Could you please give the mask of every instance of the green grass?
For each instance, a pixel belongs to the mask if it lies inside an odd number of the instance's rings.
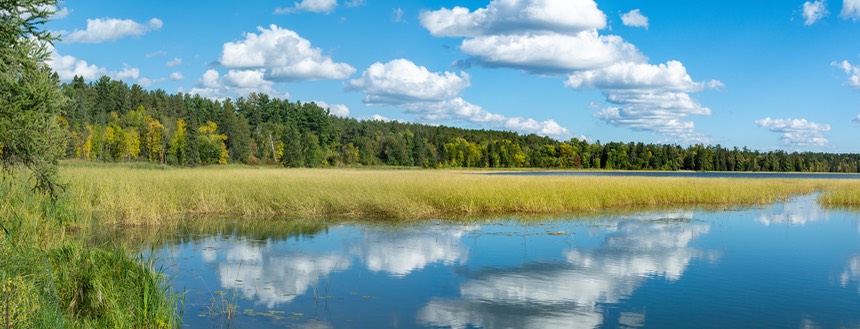
[[[68,195],[61,196],[55,201],[46,196],[33,193],[22,174],[15,172],[0,179],[0,281],[0,328],[169,328],[178,326],[179,318],[175,316],[177,295],[170,293],[163,277],[153,266],[151,261],[132,256],[138,253],[117,244],[103,244],[93,245],[83,232],[75,233],[74,224],[78,219],[77,212]]]
[[[793,196],[830,188],[832,181],[791,179],[750,179],[536,176],[486,175],[472,171],[422,170],[288,169],[235,166],[154,170],[143,170],[125,165],[94,165],[77,164],[64,166],[60,174],[71,184],[70,193],[81,210],[104,223],[140,225],[175,224],[194,218],[224,217],[249,219],[286,218],[392,219],[401,220],[519,215],[523,216],[592,213],[608,210],[674,207],[729,207],[766,204]]]

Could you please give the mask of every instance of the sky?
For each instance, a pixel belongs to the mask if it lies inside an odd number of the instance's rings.
[[[680,0],[647,1],[555,0],[413,1],[369,0],[235,1],[69,1],[61,2],[47,28],[62,35],[63,40],[55,43],[50,64],[64,82],[79,74],[90,82],[104,75],[153,90],[188,93],[221,100],[260,92],[294,101],[315,102],[337,115],[360,119],[391,120],[482,129],[499,129],[549,136],[563,141],[572,138],[601,141],[720,145],[769,151],[774,149],[860,154],[860,0],[727,0],[715,2]]]

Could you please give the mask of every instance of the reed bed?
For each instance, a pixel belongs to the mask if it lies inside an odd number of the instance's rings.
[[[98,218],[100,223],[136,225],[171,224],[192,217],[227,217],[249,219],[334,217],[344,219],[391,219],[400,220],[511,215],[544,215],[597,212],[612,209],[668,207],[726,207],[767,204],[794,196],[829,188],[830,182],[818,180],[786,179],[731,179],[616,177],[532,176],[488,175],[472,171],[422,170],[295,169],[249,167],[163,168],[135,168],[119,165],[78,165],[65,165],[61,172],[79,209]]]
[[[822,205],[831,207],[852,208],[860,208],[860,183],[857,184],[843,183],[834,185],[820,196],[819,200]]]

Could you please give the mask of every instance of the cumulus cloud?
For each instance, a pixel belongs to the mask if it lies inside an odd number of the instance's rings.
[[[98,66],[94,64],[90,64],[86,61],[69,55],[60,55],[52,46],[48,45],[49,50],[51,54],[47,63],[58,75],[61,81],[70,81],[76,76],[80,76],[87,80],[91,81],[96,79],[103,75],[107,74],[107,69]]]
[[[337,4],[337,0],[303,0],[300,2],[295,2],[293,7],[280,8],[276,8],[274,12],[276,14],[286,14],[295,13],[301,11],[305,11],[317,13],[323,13],[327,14],[332,12],[336,8]]]
[[[435,101],[454,98],[464,89],[470,86],[469,75],[464,72],[457,73],[449,72],[438,73],[430,72],[426,67],[418,66],[406,59],[396,59],[384,64],[377,62],[364,71],[360,78],[352,80],[347,83],[347,88],[353,90],[360,90],[366,93],[364,102],[372,105],[389,104],[400,104],[425,101]]]
[[[273,82],[264,79],[264,73],[260,70],[229,70],[228,73],[222,76],[218,71],[211,69],[205,72],[197,82],[197,86],[188,92],[191,94],[196,94],[206,98],[219,99],[224,99],[228,97],[233,97],[244,96],[252,92],[271,94],[275,93],[272,87]]]
[[[754,122],[759,126],[774,132],[782,134],[782,142],[786,145],[797,147],[812,146],[825,146],[828,142],[823,133],[831,129],[830,125],[811,122],[804,119],[774,119],[767,117]]]
[[[597,8],[597,4],[592,0],[529,0],[525,1],[511,0],[493,0],[487,7],[478,9],[474,11],[462,7],[446,8],[421,13],[420,18],[421,24],[435,36],[460,36],[471,37],[475,36],[530,32],[553,31],[563,33],[574,33],[592,29],[603,29],[606,25],[606,15]]]
[[[172,72],[169,77],[171,80],[176,81],[184,80],[184,75],[180,72]]]
[[[344,79],[356,72],[353,67],[345,63],[334,62],[329,56],[323,55],[321,49],[313,47],[309,41],[303,38],[293,31],[281,28],[275,25],[270,25],[269,29],[258,27],[259,34],[247,33],[244,40],[225,43],[219,61],[222,66],[233,69],[246,69],[259,70],[265,73],[266,79],[277,81],[289,81],[331,79]]]
[[[682,63],[675,61],[671,61],[657,65],[623,62],[596,70],[575,72],[569,76],[565,84],[569,87],[575,89],[594,88],[602,90],[609,105],[596,113],[596,117],[606,123],[639,131],[653,132],[685,142],[704,142],[708,138],[696,132],[694,122],[682,120],[691,115],[710,115],[712,111],[691,98],[689,93],[723,86],[720,81],[696,82],[690,77]]]
[[[166,65],[168,67],[174,67],[182,64],[182,59],[177,57],[167,62]]]
[[[593,0],[494,0],[486,7],[472,11],[461,7],[425,12],[420,15],[421,23],[434,36],[464,37],[459,49],[470,58],[456,63],[463,65],[477,64],[487,67],[503,67],[517,69],[540,76],[564,74],[568,75],[567,86],[574,89],[596,88],[603,92],[609,105],[595,114],[597,118],[611,124],[635,130],[653,132],[671,137],[677,142],[707,142],[707,137],[696,131],[694,123],[683,118],[693,115],[710,115],[711,111],[690,97],[689,93],[723,85],[718,81],[694,82],[680,62],[670,61],[665,64],[651,65],[636,46],[615,35],[603,35],[598,31],[606,27],[606,16]],[[624,25],[648,28],[648,19],[637,9],[621,15]]]
[[[460,49],[472,58],[472,62],[491,67],[510,67],[537,74],[558,73],[597,68],[619,61],[644,61],[645,59],[634,46],[615,36],[601,36],[596,30],[606,27],[606,17],[593,0],[530,0],[526,1],[494,0],[486,7],[473,11],[460,7],[424,12],[420,15],[421,24],[434,36],[467,37],[462,41]]]
[[[805,20],[803,24],[809,26],[828,15],[829,13],[826,7],[826,0],[818,0],[813,2],[808,1],[803,4],[802,14]]]
[[[860,0],[843,0],[843,8],[840,15],[843,19],[851,19],[855,21],[860,17]]]
[[[490,67],[510,67],[524,70],[528,72],[541,74],[546,73],[561,73],[598,68],[620,61],[640,62],[646,60],[636,47],[617,36],[601,36],[595,29],[572,34],[553,34],[497,35],[475,37],[464,40],[460,47],[462,51],[474,57],[477,62]]]
[[[530,118],[512,117],[491,113],[482,108],[463,99],[459,94],[470,85],[469,75],[463,72],[431,72],[425,67],[417,65],[405,59],[396,59],[384,64],[378,62],[371,65],[361,76],[346,83],[347,90],[361,91],[365,94],[364,102],[369,105],[390,105],[397,106],[414,115],[420,120],[428,122],[453,121],[463,121],[486,127],[498,128],[562,138],[569,136],[569,131],[552,120],[538,121]]]
[[[65,37],[64,41],[69,42],[92,43],[100,43],[108,41],[115,41],[121,38],[129,36],[140,36],[152,31],[162,29],[163,23],[159,18],[153,18],[144,24],[127,19],[118,19],[112,18],[98,19],[87,19],[87,30],[76,30]]]
[[[71,81],[75,76],[79,76],[89,81],[93,81],[104,75],[110,76],[112,79],[121,80],[132,83],[136,83],[147,86],[157,81],[142,77],[138,68],[124,65],[122,70],[118,71],[110,71],[104,67],[100,67],[96,65],[70,55],[62,55],[52,46],[48,43],[48,49],[50,56],[47,63],[58,76],[61,81]]]
[[[634,9],[629,12],[621,14],[622,24],[626,26],[633,27],[641,27],[647,29],[649,26],[648,17],[642,14],[639,9]]]
[[[350,113],[349,109],[346,105],[342,104],[329,104],[323,101],[314,101],[319,107],[329,110],[331,115],[342,117],[348,117]]]
[[[848,77],[847,85],[851,87],[860,89],[860,66],[856,66],[845,60],[841,62],[834,62],[830,64],[843,70]]]
[[[852,121],[854,124],[859,125],[860,125],[860,115],[857,115]]]

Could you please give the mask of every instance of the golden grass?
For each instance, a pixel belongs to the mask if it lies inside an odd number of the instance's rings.
[[[836,207],[860,208],[860,184],[838,184],[833,186],[827,192],[822,194],[819,199],[820,203],[825,206]]]
[[[401,220],[435,218],[478,217],[509,215],[544,215],[597,212],[612,209],[709,206],[722,207],[766,204],[791,197],[837,186],[846,191],[860,191],[859,183],[796,179],[733,179],[614,177],[534,176],[486,175],[473,171],[419,170],[295,169],[248,167],[218,167],[173,169],[161,167],[146,168],[118,165],[65,164],[61,171],[80,210],[93,215],[103,223],[132,224],[174,224],[190,217],[232,217],[248,219],[275,218],[312,218],[325,217],[365,219],[396,219]]]

